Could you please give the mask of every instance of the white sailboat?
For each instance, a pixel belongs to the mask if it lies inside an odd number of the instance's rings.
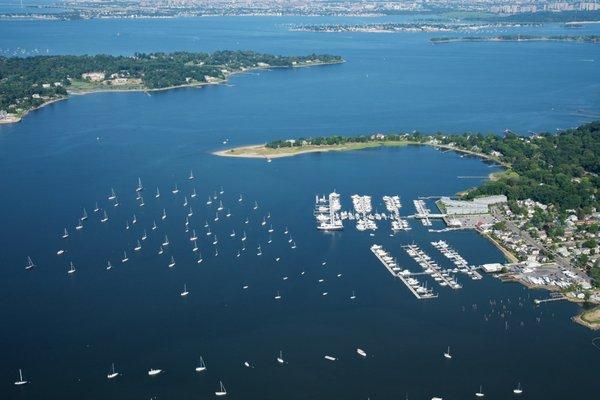
[[[337,359],[338,358],[329,355],[325,355],[324,358],[329,361],[336,361]]]
[[[184,284],[184,288],[183,290],[180,294],[181,297],[187,297],[189,295],[189,291],[187,290],[187,286],[188,285]]]
[[[202,372],[206,370],[206,365],[204,361],[202,356],[201,355],[198,366],[195,369],[196,372]]]
[[[217,212],[215,216],[214,220],[216,223],[219,219],[219,213]]]
[[[196,241],[198,239],[195,229],[192,230],[192,235],[189,240],[192,241]]]
[[[107,270],[108,270],[112,269],[112,265],[110,261],[107,261],[106,271]]]
[[[222,186],[221,187],[219,193],[219,194],[223,195],[221,194],[224,194],[224,190]]]
[[[83,210],[82,215],[80,219],[82,220],[80,221],[84,221],[88,219],[88,215],[85,208],[83,208]]]
[[[106,211],[104,209],[103,216],[100,221],[103,223],[106,223],[108,220],[108,216]]]
[[[197,264],[198,264],[202,263],[203,259],[201,254],[200,251],[198,255]]]
[[[135,247],[134,246],[134,251],[140,251],[142,248],[141,244],[139,240],[137,240],[137,243]]]
[[[154,220],[153,223],[152,230],[156,230],[157,228],[156,222]]]
[[[164,250],[162,245],[161,245],[158,251],[158,254],[161,255],[164,253]]]
[[[113,187],[112,189],[111,187],[111,193],[108,197],[108,200],[112,200],[111,201],[116,199],[116,194]]]
[[[19,380],[14,382],[14,385],[19,386],[24,385],[28,383],[28,381],[24,380],[23,376],[22,371],[23,370],[19,369]]]
[[[263,217],[263,221],[261,222],[261,226],[265,226],[266,225],[266,221],[265,217]]]
[[[279,364],[284,364],[285,362],[284,357],[283,359],[282,351],[280,351],[278,357],[276,359]]]
[[[63,238],[65,239],[68,238],[69,234],[67,229],[65,226],[64,231],[62,237]]]
[[[253,208],[255,210],[259,209],[258,208],[258,203],[255,201]]]
[[[193,180],[194,178],[193,170],[190,170],[190,174],[188,178],[188,180]]]
[[[193,210],[191,206],[190,205],[189,210],[187,216],[190,217],[194,216],[193,215]]]
[[[161,216],[161,219],[164,220],[167,218],[166,209],[163,209],[163,212]]]
[[[243,235],[241,239],[242,242],[246,241],[247,237],[245,231],[243,231]]]
[[[141,240],[144,241],[147,239],[147,235],[146,230],[144,230],[142,236],[141,235]]]
[[[224,215],[228,218],[231,217],[232,214],[231,213],[229,209],[228,209],[226,214]]]
[[[79,220],[77,225],[75,226],[76,230],[80,230],[83,229],[83,225],[81,220]]]
[[[273,233],[274,231],[272,224],[271,224],[268,230],[269,233]]]
[[[223,397],[221,396],[226,396],[227,394],[226,390],[222,382],[220,380],[219,383],[219,388],[216,392],[215,390],[215,395],[218,396]]]
[[[141,207],[145,206],[145,202],[144,201],[143,196],[140,196],[140,202],[139,206]]]
[[[129,222],[127,219],[126,224],[126,230],[129,230],[130,228]]]
[[[351,300],[354,300],[356,298],[355,291],[352,291],[352,295],[350,297]]]
[[[448,347],[446,352],[443,353],[445,354],[443,354],[446,359],[452,359],[452,355],[450,351],[450,347]]]
[[[514,390],[513,388],[513,393],[516,394],[522,394],[523,392],[523,391],[522,387],[520,383],[518,383],[518,385]]]
[[[272,243],[272,239],[270,235],[269,238],[267,242],[267,243],[271,244],[269,243]]]
[[[173,268],[176,264],[173,256],[171,256],[171,259],[168,265],[169,268]]]
[[[127,255],[126,251],[123,252],[124,254],[122,261],[121,259],[122,263],[125,263],[129,261],[129,259]]]
[[[482,386],[480,385],[479,391],[475,393],[475,396],[479,398],[481,398],[485,396],[484,392],[483,394]]]
[[[187,207],[188,205],[188,203],[187,196],[184,196],[184,198],[183,207]]]
[[[165,238],[162,244],[162,246],[166,247],[167,246],[170,244],[169,240],[167,235],[165,235]]]
[[[177,184],[175,184],[174,189],[173,187],[172,193],[175,195],[180,192],[179,191]]]
[[[206,204],[207,205],[211,205],[212,203],[212,198],[209,196],[207,201]]]
[[[93,211],[97,213],[99,211],[99,207],[97,201],[95,204],[95,207]]]
[[[196,198],[197,196],[197,194],[195,189],[194,187],[191,196],[190,194],[191,198]]]
[[[59,256],[64,254],[65,252],[65,250],[61,249],[59,249],[56,254],[59,255]]]
[[[28,255],[27,260],[27,262],[25,268],[25,270],[29,270],[35,267],[35,265],[30,257]]]
[[[257,250],[258,250],[257,255],[257,256],[261,256],[262,254],[261,246],[259,244]]]
[[[275,297],[273,297],[277,300],[279,300],[283,297],[281,296],[279,291],[277,291]]]
[[[107,376],[108,379],[113,379],[119,376],[119,374],[120,373],[116,372],[114,362],[111,367],[111,372],[108,373]]]
[[[232,234],[231,232],[230,237],[235,237],[236,235],[235,230],[232,230]]]
[[[239,199],[238,197],[238,202],[242,202],[243,201],[243,197],[240,193]]]
[[[155,198],[158,198],[156,199],[160,198],[160,194],[159,187],[156,188]]]
[[[135,214],[135,212],[133,215],[132,224],[136,224],[137,222],[137,218]]]
[[[151,376],[155,376],[161,373],[163,371],[160,369],[151,369],[148,371],[148,375]]]
[[[216,234],[215,234],[213,242],[213,245],[215,245],[219,242],[218,241]]]
[[[295,249],[297,247],[295,242],[292,242],[291,249]]]
[[[143,190],[143,187],[141,179],[142,178],[138,178],[138,185],[136,189],[137,192],[139,192]]]
[[[197,245],[197,243],[194,239],[194,247],[192,249],[193,252],[197,252],[199,249]]]
[[[74,265],[73,262],[70,262],[69,271],[68,269],[68,274],[74,274],[76,270]]]
[[[118,199],[115,198],[115,201],[113,205],[114,207],[118,207],[119,205]]]
[[[363,350],[359,348],[356,349],[358,355],[360,355],[362,357],[366,357],[367,355],[367,353]]]

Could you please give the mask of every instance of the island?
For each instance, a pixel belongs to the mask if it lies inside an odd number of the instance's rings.
[[[291,31],[310,32],[324,32],[331,33],[350,32],[373,33],[414,32],[441,32],[464,31],[477,31],[487,29],[497,29],[529,27],[542,25],[538,23],[514,22],[481,22],[477,23],[473,22],[426,22],[384,23],[347,24],[309,25],[301,25],[290,28]]]
[[[565,299],[579,303],[600,304],[600,120],[574,128],[556,132],[523,136],[507,130],[503,135],[466,133],[453,135],[412,133],[376,133],[371,135],[300,138],[273,141],[262,145],[245,146],[214,152],[219,156],[269,159],[318,152],[346,151],[385,146],[427,146],[481,158],[502,166],[503,170],[477,186],[458,194],[458,199],[441,198],[437,204],[449,229],[475,229],[487,238],[503,252],[509,263],[488,269],[502,280],[518,282],[532,288],[546,289],[554,293],[552,300]],[[578,315],[574,320],[592,328],[600,327],[599,308]],[[477,200],[486,196],[501,200],[490,204],[481,204]],[[475,215],[462,211],[477,209]]]
[[[564,42],[587,43],[600,43],[600,35],[550,35],[546,36],[538,35],[500,35],[498,36],[477,36],[455,37],[435,37],[430,39],[431,43],[440,44],[462,42]]]
[[[68,98],[69,94],[82,94],[101,91],[141,91],[162,90],[222,83],[231,75],[257,69],[282,68],[296,68],[339,63],[344,61],[341,57],[332,55],[284,56],[265,54],[249,51],[219,51],[212,53],[195,53],[187,52],[136,54],[132,56],[95,55],[91,56],[56,55],[27,57],[0,57],[0,123],[10,123],[17,122],[30,111],[53,102]]]

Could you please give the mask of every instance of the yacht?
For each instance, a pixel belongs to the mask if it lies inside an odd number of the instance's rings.
[[[168,265],[169,268],[173,268],[176,264],[173,256],[171,256],[171,259]]]
[[[23,370],[19,369],[19,380],[14,382],[14,385],[19,386],[24,385],[28,383],[28,381],[24,380],[23,376],[22,371]]]
[[[184,289],[180,294],[181,297],[185,297],[189,295],[189,290],[188,292],[187,287],[185,283],[184,285]]]
[[[69,271],[68,269],[68,274],[74,274],[76,271],[75,267],[73,263],[74,262],[70,262]]]
[[[215,393],[216,396],[226,396],[227,394],[226,390],[222,382],[220,380],[219,383],[219,388]]]
[[[172,192],[174,195],[180,192],[179,191],[177,184],[176,183],[172,191]]]
[[[481,398],[485,396],[482,389],[482,386],[480,385],[479,391],[475,393],[475,396],[479,398]]]
[[[452,356],[450,351],[450,347],[448,347],[446,352],[444,353],[444,357],[447,359],[452,359]]]
[[[62,236],[62,238],[66,239],[66,237],[67,239],[69,235],[67,229],[68,228],[64,228],[64,232]]]
[[[522,388],[520,383],[518,383],[518,385],[514,390],[513,388],[513,393],[516,394],[522,394],[523,392]]]
[[[367,355],[367,353],[363,350],[359,348],[356,349],[358,355],[360,355],[362,357],[366,357]]]
[[[285,362],[283,358],[282,351],[281,352],[280,350],[279,355],[276,359],[279,364],[284,364]]]
[[[111,372],[108,373],[107,378],[109,379],[113,379],[119,376],[119,374],[120,373],[116,372],[114,362],[111,367]]]
[[[138,178],[138,185],[136,189],[137,192],[139,192],[143,190],[143,186],[141,180],[141,178]]]
[[[25,268],[27,270],[29,270],[35,267],[35,265],[30,257],[28,255],[27,260],[27,262]]]
[[[202,357],[201,355],[198,366],[194,369],[198,372],[202,372],[206,370],[206,366],[204,361]]]
[[[148,375],[151,376],[155,376],[161,373],[163,371],[160,369],[151,369],[148,371]]]

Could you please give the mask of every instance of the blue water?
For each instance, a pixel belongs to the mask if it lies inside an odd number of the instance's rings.
[[[419,270],[399,246],[415,242],[445,266],[450,266],[428,242],[444,238],[472,264],[503,261],[502,254],[475,232],[430,233],[412,220],[413,231],[391,237],[385,222],[373,238],[348,226],[342,233],[317,233],[312,212],[314,196],[336,189],[349,209],[351,193],[371,194],[382,211],[381,195],[400,194],[405,215],[413,212],[412,200],[420,196],[450,195],[482,181],[457,176],[483,176],[498,169],[479,160],[428,148],[373,149],[339,154],[311,154],[273,161],[221,158],[211,155],[228,138],[230,146],[300,136],[408,130],[449,131],[551,130],[589,121],[600,113],[600,99],[596,69],[600,54],[597,46],[561,43],[482,43],[430,46],[427,34],[317,34],[288,32],[291,23],[332,22],[330,18],[209,18],[159,21],[0,22],[0,49],[48,49],[52,53],[131,53],[139,51],[246,49],[289,54],[329,52],[345,56],[346,64],[309,69],[265,71],[233,77],[228,85],[154,93],[108,93],[74,97],[31,113],[20,124],[0,127],[0,208],[2,212],[0,370],[2,398],[119,399],[143,398],[186,399],[211,398],[221,379],[234,399],[396,398],[470,398],[481,384],[490,398],[510,398],[514,386],[521,381],[527,399],[574,398],[595,393],[600,388],[593,369],[600,357],[590,343],[595,334],[569,321],[578,308],[570,303],[551,303],[534,309],[532,299],[547,295],[487,277],[478,283],[459,277],[463,290],[439,289],[439,300],[419,301],[389,275],[368,249],[373,242],[385,245],[407,269]],[[204,263],[197,265],[188,233],[184,232],[184,194],[193,206],[190,228],[196,228]],[[219,198],[232,215],[213,222],[217,205],[206,206],[206,198],[224,187]],[[145,184],[145,207],[139,207],[134,190],[139,176]],[[219,240],[217,257],[203,226],[207,220]],[[91,216],[81,232],[73,228],[84,206]],[[20,367],[31,384],[18,388],[11,385]],[[274,230],[272,244],[260,221],[270,213]],[[105,376],[113,361],[124,375],[109,383]],[[109,213],[110,221],[103,225],[93,210],[95,202]],[[209,368],[202,376],[193,371],[201,354]],[[149,234],[139,254],[132,249],[145,228]],[[245,252],[237,259],[242,229],[249,235]],[[115,208],[107,199],[111,186],[118,192],[120,206]],[[155,253],[167,233],[171,243],[162,257]],[[35,271],[22,270],[28,254],[37,262]],[[287,227],[299,247],[291,249],[283,230]],[[152,367],[166,372],[152,380],[145,374]],[[281,349],[288,364],[279,367],[274,360]],[[448,363],[441,354],[450,345],[455,357]],[[357,346],[369,352],[367,360],[356,357]],[[71,259],[78,269],[74,276],[66,276]],[[325,353],[340,357],[334,364],[323,360]],[[191,293],[185,300],[179,296],[185,283]],[[171,254],[178,262],[174,269],[166,267]],[[64,226],[71,232],[68,241],[60,238]],[[121,265],[122,251],[127,251],[131,261]],[[181,191],[175,197],[170,191],[177,182]],[[157,185],[163,195],[157,200],[152,196]],[[115,265],[111,272],[104,269],[108,259]],[[68,251],[62,258],[55,254],[60,247]],[[540,31],[562,31],[558,25]],[[197,179],[186,180],[191,168]],[[159,227],[155,233],[150,228],[154,219]],[[199,197],[188,197],[194,186]],[[164,207],[168,219],[159,219]],[[273,300],[278,290],[284,299]],[[256,368],[242,367],[247,360]],[[264,255],[256,255],[259,243]]]

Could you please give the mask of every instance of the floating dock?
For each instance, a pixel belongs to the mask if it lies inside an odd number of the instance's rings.
[[[449,271],[443,269],[424,252],[419,246],[413,244],[411,245],[402,246],[411,258],[412,258],[423,268],[424,272],[428,274],[441,286],[447,286],[456,290],[463,287],[456,281],[454,277],[450,277]]]

